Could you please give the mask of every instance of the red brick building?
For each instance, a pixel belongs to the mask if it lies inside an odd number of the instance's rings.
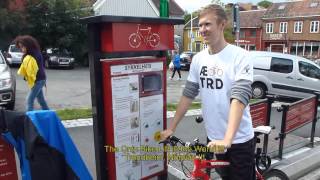
[[[267,10],[265,14],[262,18],[263,25],[262,48],[263,50],[279,52],[292,54],[305,57],[309,59],[320,59],[320,0],[302,0],[300,1],[287,2],[279,3],[275,3]]]
[[[239,42],[239,46],[247,50],[262,50],[262,23],[261,18],[264,14],[267,11],[264,9],[262,10],[261,10],[240,11],[240,27]],[[237,40],[235,40],[235,43],[237,43]]]
[[[8,9],[12,11],[19,10],[23,10],[25,6],[26,0],[9,0]]]

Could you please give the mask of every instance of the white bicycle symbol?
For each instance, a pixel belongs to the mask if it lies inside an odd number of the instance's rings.
[[[160,37],[158,34],[151,32],[151,27],[147,27],[146,29],[142,29],[140,28],[140,24],[138,24],[137,31],[129,36],[129,45],[133,48],[137,48],[141,45],[142,39],[145,44],[150,46],[153,47],[157,47],[160,43]]]
[[[216,75],[221,77],[223,74],[223,70],[221,69],[217,66],[213,67],[208,70],[208,74],[212,76],[215,76]]]

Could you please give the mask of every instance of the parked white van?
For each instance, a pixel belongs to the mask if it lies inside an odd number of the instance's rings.
[[[253,71],[254,78],[252,86],[253,94],[253,98],[265,98],[266,93],[299,98],[310,96],[310,93],[314,93],[316,91],[320,91],[320,68],[318,65],[311,61],[302,57],[286,54],[270,52],[254,51],[250,51],[249,56],[253,63],[254,73]]]

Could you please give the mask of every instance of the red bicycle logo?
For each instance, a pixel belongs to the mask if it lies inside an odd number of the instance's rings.
[[[151,27],[148,27],[145,29],[140,28],[140,24],[138,24],[137,31],[133,33],[129,36],[129,45],[133,48],[138,48],[141,44],[142,40],[146,45],[148,45],[152,47],[157,47],[160,43],[160,37],[158,34],[151,32]]]

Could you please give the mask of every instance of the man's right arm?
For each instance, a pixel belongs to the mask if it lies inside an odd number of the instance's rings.
[[[199,91],[199,86],[198,84],[193,82],[187,81],[186,84],[185,88],[183,92],[183,96],[181,97],[179,102],[177,108],[175,115],[172,122],[171,122],[169,126],[166,130],[161,132],[161,139],[164,140],[175,132],[177,126],[184,116],[195,97],[198,95]]]

